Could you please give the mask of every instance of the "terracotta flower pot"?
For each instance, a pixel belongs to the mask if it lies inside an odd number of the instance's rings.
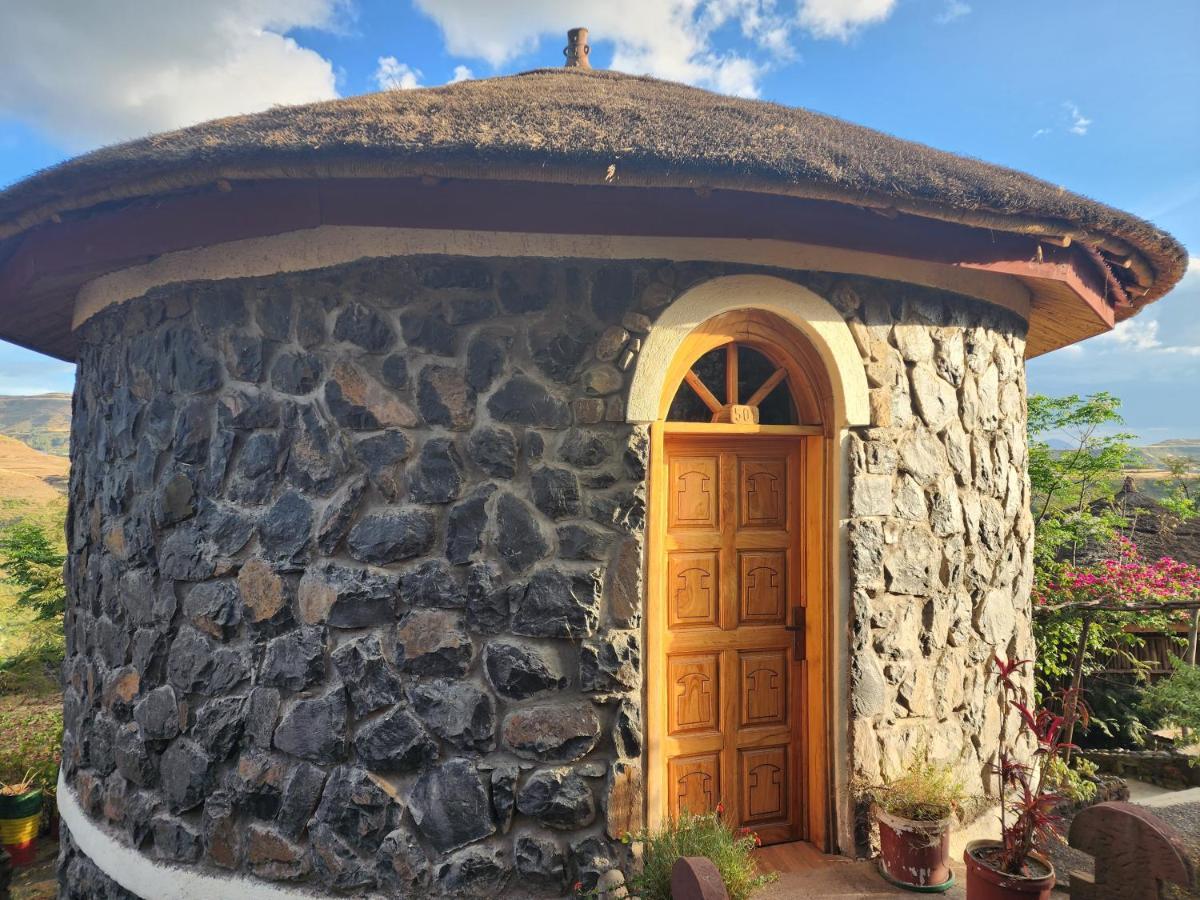
[[[933,821],[912,820],[893,815],[877,807],[875,811],[880,835],[880,867],[885,879],[898,886],[922,892],[946,891],[954,882],[949,863],[949,842],[950,818]]]
[[[36,850],[36,842],[41,820],[42,792],[39,787],[19,795],[0,795],[0,842],[10,855],[15,868],[33,863]]]
[[[1054,868],[1048,860],[1037,854],[1031,854],[1031,861],[1045,869],[1046,875],[1028,877],[1012,875],[998,871],[981,858],[987,851],[1002,846],[996,841],[985,840],[969,842],[963,855],[967,871],[967,900],[1049,900],[1055,881]]]

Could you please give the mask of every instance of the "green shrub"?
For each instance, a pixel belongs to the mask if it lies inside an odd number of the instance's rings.
[[[1188,664],[1176,658],[1172,658],[1173,673],[1149,686],[1144,693],[1142,701],[1143,709],[1149,714],[1159,717],[1163,723],[1181,729],[1176,742],[1177,746],[1187,746],[1200,743],[1200,667]],[[1200,764],[1200,756],[1194,756],[1190,761],[1191,766]]]
[[[1073,804],[1088,804],[1095,798],[1098,786],[1095,777],[1098,770],[1096,765],[1089,760],[1076,754],[1069,763],[1057,757],[1052,758],[1048,764],[1045,779],[1046,786]]]
[[[751,854],[758,842],[756,835],[746,831],[737,832],[716,813],[693,815],[685,812],[659,829],[634,836],[630,840],[643,842],[643,870],[630,880],[630,893],[645,900],[670,900],[670,880],[672,867],[681,857],[702,856],[711,860],[720,873],[731,900],[746,900],[753,891],[775,880],[776,874],[760,874]]]
[[[953,765],[933,762],[921,756],[898,778],[876,785],[858,785],[855,790],[859,798],[873,803],[891,815],[915,821],[938,821],[963,812],[967,797],[966,790]]]

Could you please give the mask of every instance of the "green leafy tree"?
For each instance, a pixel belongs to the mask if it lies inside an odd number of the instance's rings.
[[[1120,515],[1096,501],[1111,500],[1130,454],[1129,440],[1134,436],[1118,430],[1124,423],[1119,412],[1120,400],[1105,391],[1082,398],[1077,395],[1055,398],[1035,394],[1028,400],[1029,464],[1035,532],[1035,554],[1040,570],[1052,570],[1055,564],[1064,560],[1075,562],[1086,547],[1111,539],[1124,522]],[[1066,448],[1051,447],[1050,437],[1067,442]]]
[[[1157,716],[1166,724],[1180,728],[1178,744],[1186,746],[1200,743],[1200,668],[1172,658],[1173,671],[1169,676],[1156,682],[1147,689],[1142,698],[1142,706],[1149,714]],[[1200,756],[1192,758],[1192,765],[1200,764]]]
[[[39,524],[23,519],[0,534],[0,565],[5,571],[5,582],[18,588],[17,604],[31,610],[37,619],[48,620],[61,617],[65,608],[66,591],[63,572],[65,555]]]

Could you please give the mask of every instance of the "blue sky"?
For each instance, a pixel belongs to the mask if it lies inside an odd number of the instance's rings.
[[[100,4],[77,0],[0,0],[0,184],[7,184],[87,148],[221,115],[390,87],[403,88],[559,64],[567,26],[591,26],[594,65],[660,76],[826,112],[913,140],[1020,169],[1149,218],[1176,235],[1195,257],[1200,252],[1200,4],[1193,0],[1148,0],[1139,4],[1102,0],[619,0],[594,3],[554,0],[113,0]],[[1195,266],[1179,289],[1117,332],[1030,362],[1030,390],[1057,394],[1108,389],[1123,398],[1128,422],[1145,440],[1200,436],[1200,273]],[[72,367],[0,343],[0,395],[71,389]]]

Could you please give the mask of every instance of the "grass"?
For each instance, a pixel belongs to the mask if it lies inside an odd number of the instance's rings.
[[[736,831],[715,812],[697,816],[685,813],[657,830],[632,837],[643,844],[643,870],[631,878],[630,893],[645,900],[671,900],[670,881],[672,867],[679,858],[687,856],[704,856],[713,862],[721,876],[731,900],[747,900],[753,891],[774,881],[777,876],[760,874],[751,854],[758,842],[752,833]]]
[[[63,720],[61,695],[56,693],[39,696],[0,695],[0,784],[15,784],[29,778],[50,797],[54,795],[61,752]]]

